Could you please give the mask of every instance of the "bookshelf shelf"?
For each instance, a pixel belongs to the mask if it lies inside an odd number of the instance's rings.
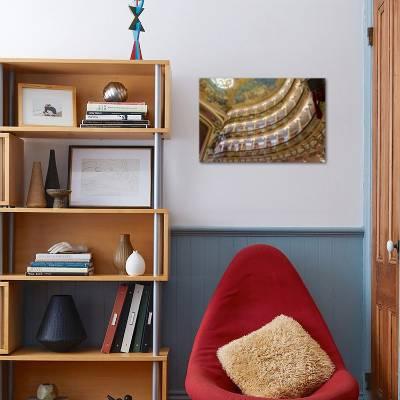
[[[130,276],[111,274],[95,274],[91,276],[27,276],[24,274],[5,274],[0,276],[0,281],[26,281],[35,282],[48,281],[63,282],[61,281],[70,282],[163,282],[168,281],[168,276],[166,275],[153,276],[148,274],[139,276]]]
[[[15,136],[22,138],[62,139],[87,139],[134,140],[149,140],[153,139],[155,133],[161,133],[165,139],[169,139],[169,129],[163,128],[108,128],[90,128],[68,127],[26,127],[2,126],[0,128],[0,132],[11,133]]]
[[[38,208],[16,207],[14,208],[4,207],[0,209],[0,213],[12,213],[53,214],[168,214],[168,211],[165,209],[134,209],[108,208],[104,209],[92,208]]]
[[[154,69],[155,65],[160,65],[164,67],[169,67],[171,63],[167,60],[106,60],[84,59],[24,59],[4,58],[0,60],[5,68],[12,69],[17,73],[42,74],[58,74],[79,75],[83,74],[94,75],[128,75],[132,74],[139,75],[154,75]]]
[[[45,350],[41,348],[31,347],[22,347],[7,355],[0,355],[0,361],[42,361],[75,362],[79,361],[90,362],[143,362],[166,361],[167,359],[169,350],[166,348],[162,348],[157,356],[150,353],[113,353],[107,354],[101,353],[99,349],[89,348],[66,353],[56,353]]]

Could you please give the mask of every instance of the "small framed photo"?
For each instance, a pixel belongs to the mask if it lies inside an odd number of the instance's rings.
[[[36,126],[71,127],[75,127],[77,122],[76,119],[76,88],[69,86],[45,85],[18,83],[18,122],[19,126]]]
[[[138,208],[152,208],[153,176],[153,147],[112,147],[90,146],[69,146],[69,167],[68,186],[71,191],[70,202],[70,207],[115,207]]]

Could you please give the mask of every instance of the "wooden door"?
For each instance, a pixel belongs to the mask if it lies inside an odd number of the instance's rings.
[[[399,168],[400,146],[400,107],[400,89],[398,81],[398,42],[400,38],[397,20],[399,15],[398,4],[400,0],[374,0],[374,81],[373,98],[374,102],[373,115],[374,122],[373,137],[373,243],[372,276],[372,361],[373,399],[392,400],[397,399],[398,378],[397,374],[398,354],[398,250],[387,251],[387,242],[392,241],[397,245],[399,238],[399,190],[400,172]]]

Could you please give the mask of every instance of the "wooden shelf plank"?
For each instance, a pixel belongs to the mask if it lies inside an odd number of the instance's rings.
[[[90,349],[81,349],[76,351],[64,353],[54,353],[41,348],[29,347],[22,347],[8,355],[0,355],[0,361],[40,361],[75,362],[79,361],[88,362],[140,362],[165,361],[167,360],[169,350],[166,348],[161,349],[160,354],[154,357],[152,353],[116,353],[104,354],[98,349],[88,348]]]
[[[113,208],[105,209],[87,208],[89,209],[83,208],[37,208],[17,207],[13,208],[7,207],[0,208],[0,213],[33,213],[56,214],[165,214],[169,213],[167,209],[137,209]]]
[[[53,281],[82,282],[139,282],[168,281],[168,275],[160,275],[155,277],[151,275],[132,276],[112,274],[95,274],[91,276],[27,276],[24,274],[0,274],[0,281]]]
[[[68,74],[88,74],[92,75],[109,74],[113,75],[118,74],[130,74],[135,73],[139,75],[154,75],[154,65],[170,66],[169,60],[105,60],[83,59],[24,59],[2,58],[0,64],[13,69],[17,72],[23,71],[25,72],[45,74],[47,73]]]
[[[111,139],[130,140],[134,139],[139,140],[151,140],[156,132],[163,134],[163,138],[169,139],[169,130],[165,128],[90,128],[68,127],[27,127],[5,126],[0,126],[0,132],[11,133],[18,137],[25,138],[65,139]]]

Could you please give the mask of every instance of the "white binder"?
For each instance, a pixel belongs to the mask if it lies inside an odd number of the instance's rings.
[[[136,324],[138,313],[143,291],[144,286],[140,284],[135,284],[135,287],[130,308],[127,321],[123,339],[120,352],[125,353],[129,353],[130,348]]]

